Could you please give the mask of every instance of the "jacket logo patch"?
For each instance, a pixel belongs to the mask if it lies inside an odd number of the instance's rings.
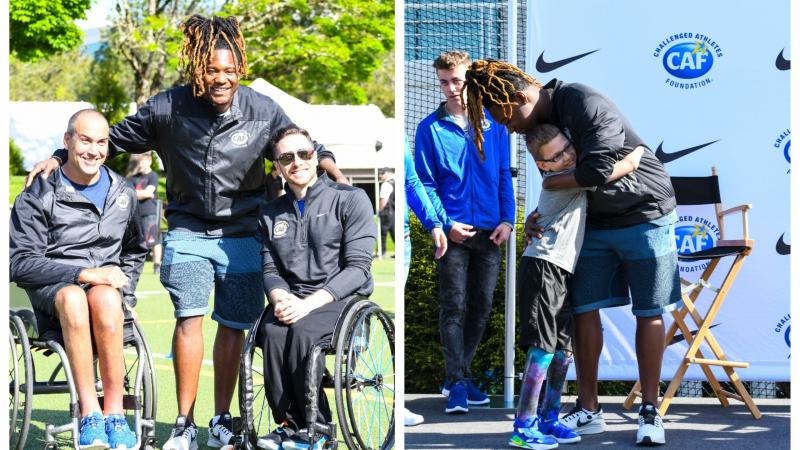
[[[231,137],[231,141],[234,145],[239,146],[243,146],[247,145],[249,139],[249,135],[247,131],[241,130],[234,133]]]
[[[123,210],[127,209],[129,205],[129,200],[127,195],[123,194],[116,198],[115,202],[118,207],[119,208]]]
[[[273,238],[277,238],[285,236],[287,233],[289,225],[287,221],[279,221],[275,223],[273,230]]]

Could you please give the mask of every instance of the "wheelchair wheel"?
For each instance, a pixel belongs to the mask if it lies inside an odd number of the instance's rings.
[[[342,435],[349,449],[388,449],[394,445],[395,379],[394,354],[394,325],[390,318],[379,306],[369,301],[362,301],[348,312],[348,316],[342,322],[343,329],[338,333],[334,379],[337,413]]]
[[[28,341],[25,327],[20,318],[12,314],[10,321],[9,343],[10,347],[9,360],[9,437],[10,449],[22,450],[25,446],[30,425],[33,390],[33,365],[30,346]]]
[[[276,425],[273,422],[271,411],[266,398],[265,386],[263,350],[259,344],[258,328],[265,313],[262,314],[249,331],[242,354],[242,362],[240,366],[239,387],[239,398],[242,432],[244,439],[238,448],[255,449],[258,438],[269,434]]]

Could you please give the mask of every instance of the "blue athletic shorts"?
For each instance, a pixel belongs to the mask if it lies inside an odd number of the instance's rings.
[[[212,319],[227,327],[235,329],[248,329],[265,307],[261,263],[261,242],[258,236],[234,237],[221,237],[183,231],[169,231],[164,238],[164,252],[160,276],[161,282],[171,296],[177,318],[205,315],[209,310],[209,298],[213,286],[215,299]]]
[[[577,265],[570,284],[573,313],[578,314],[605,308],[632,304],[633,315],[645,317],[660,315],[678,308],[682,304],[677,263],[677,249],[674,230],[677,214],[673,212],[663,217],[643,224],[620,228],[609,229],[594,227],[587,224],[583,242]]]

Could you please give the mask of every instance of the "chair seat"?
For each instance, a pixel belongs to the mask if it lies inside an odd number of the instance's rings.
[[[697,260],[712,259],[741,254],[750,248],[746,246],[719,246],[689,254],[678,254],[679,260],[684,260],[688,261],[693,260]]]

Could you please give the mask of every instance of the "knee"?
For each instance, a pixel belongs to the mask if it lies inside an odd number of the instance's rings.
[[[88,292],[88,304],[91,312],[93,324],[96,332],[101,331],[107,331],[114,332],[122,327],[124,315],[123,315],[121,295],[118,290],[107,286],[95,286]]]
[[[89,313],[86,294],[79,286],[71,285],[59,290],[56,295],[54,301],[57,314],[62,328],[68,328],[73,330],[77,330],[89,327]]]

